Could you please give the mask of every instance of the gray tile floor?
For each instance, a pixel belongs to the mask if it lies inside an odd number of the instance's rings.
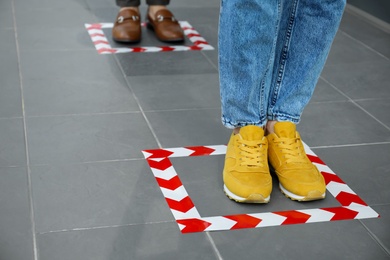
[[[217,51],[203,51],[99,55],[84,27],[85,23],[113,22],[117,9],[113,0],[29,0],[6,0],[0,2],[0,153],[0,260],[33,260],[196,259],[390,259],[390,59],[390,35],[358,16],[346,12],[313,98],[304,113],[299,129],[306,143],[367,203],[380,214],[381,218],[339,221],[250,229],[182,234],[141,152],[145,149],[225,144],[231,132],[221,126],[217,63]],[[329,195],[325,201],[304,204],[289,201],[274,188],[271,204],[260,206],[235,204],[223,195],[221,175],[223,156],[189,158],[177,158],[172,160],[188,192],[202,215],[209,216],[338,206],[338,202]],[[212,45],[217,48],[219,0],[173,0],[171,7],[178,19],[188,21]],[[161,45],[150,32],[144,30],[143,45]]]

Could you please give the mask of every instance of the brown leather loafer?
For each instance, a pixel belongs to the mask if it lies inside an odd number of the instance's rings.
[[[157,11],[154,18],[151,17],[148,12],[147,18],[148,22],[147,24],[148,28],[154,30],[156,35],[159,40],[166,42],[177,42],[184,41],[184,33],[178,22],[170,11],[166,9],[161,10]]]
[[[117,16],[116,21],[112,30],[112,36],[115,41],[125,43],[135,43],[141,41],[141,28],[140,17],[137,11],[130,9],[126,9],[119,12]]]

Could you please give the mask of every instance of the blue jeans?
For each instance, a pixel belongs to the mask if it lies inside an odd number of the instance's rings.
[[[287,121],[298,123],[303,110],[309,101],[324,65],[332,43],[338,28],[346,2],[345,0],[221,0],[219,35],[219,57],[220,85],[222,109],[222,122],[228,129],[248,125],[264,126],[268,120]]]

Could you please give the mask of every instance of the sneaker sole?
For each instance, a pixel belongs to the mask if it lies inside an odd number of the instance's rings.
[[[326,194],[326,193],[321,194],[320,192],[316,190],[312,191],[309,192],[307,196],[300,196],[290,192],[284,188],[280,183],[279,186],[279,187],[282,193],[288,198],[295,201],[310,201],[324,199]]]
[[[270,200],[270,196],[264,198],[263,195],[259,194],[252,194],[245,198],[238,196],[233,193],[224,185],[224,191],[226,195],[229,199],[233,200],[239,203],[259,203],[264,204],[269,202]]]

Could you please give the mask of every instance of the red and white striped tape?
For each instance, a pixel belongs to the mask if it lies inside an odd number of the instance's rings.
[[[127,47],[115,48],[111,46],[103,30],[104,29],[109,29],[113,27],[113,23],[105,23],[85,24],[85,28],[86,28],[90,36],[92,41],[96,48],[99,54],[125,53],[128,52],[156,52],[179,51],[202,50],[215,50],[187,21],[179,21],[180,25],[183,29],[184,33],[188,38],[191,41],[192,45],[188,46],[184,45],[162,46],[155,46]],[[145,26],[145,22],[141,25]]]
[[[147,150],[142,151],[152,171],[172,213],[176,220],[182,233],[229,230],[248,228],[253,228],[321,222],[343,220],[373,218],[379,217],[379,214],[370,207],[345,183],[304,143],[306,153],[309,158],[324,176],[328,190],[341,205],[339,207],[306,209],[302,210],[295,210],[249,214],[244,214],[225,216],[202,217],[199,213],[184,187],[169,158],[176,157],[222,155],[226,153],[226,145],[183,147],[163,149]]]

